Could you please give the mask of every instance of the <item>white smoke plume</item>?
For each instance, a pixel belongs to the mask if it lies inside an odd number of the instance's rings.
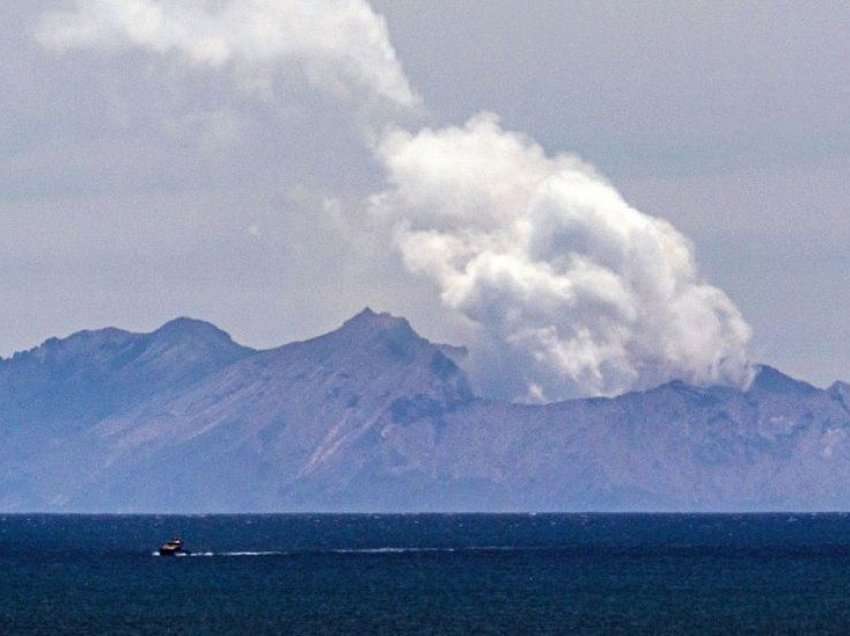
[[[548,156],[538,144],[521,134],[504,130],[494,114],[479,114],[462,126],[411,132],[398,128],[368,136],[387,173],[388,189],[370,198],[371,217],[390,230],[408,271],[434,283],[436,305],[465,319],[473,333],[471,371],[485,393],[527,401],[546,401],[582,395],[609,395],[678,378],[697,384],[747,385],[752,374],[747,351],[750,329],[729,297],[699,278],[690,243],[668,223],[630,207],[615,189],[589,166],[569,155]],[[405,76],[391,44],[384,21],[365,0],[76,0],[72,9],[47,13],[36,32],[41,44],[61,52],[76,48],[140,48],[153,53],[176,55],[189,65],[220,68],[229,64],[254,68],[287,63],[324,90],[380,97],[406,109],[421,102]]]
[[[160,54],[179,53],[191,64],[217,68],[232,63],[253,67],[290,61],[299,68],[313,84],[338,92],[347,92],[351,86],[360,86],[402,107],[416,107],[420,101],[405,76],[390,41],[384,19],[373,11],[365,0],[231,0],[212,2],[208,0],[76,0],[71,9],[48,12],[38,26],[36,37],[44,46],[61,52],[79,48],[139,48]]]
[[[484,387],[520,400],[543,401],[582,395],[608,395],[677,378],[696,383],[747,384],[751,373],[746,350],[751,331],[727,295],[699,279],[690,243],[668,223],[630,208],[614,188],[587,165],[568,155],[547,156],[541,147],[525,136],[501,129],[497,116],[482,113],[461,126],[412,133],[396,128],[385,136],[377,151],[387,170],[391,188],[372,198],[373,213],[393,225],[396,244],[409,271],[432,280],[443,305],[471,320],[479,336],[477,370]]]

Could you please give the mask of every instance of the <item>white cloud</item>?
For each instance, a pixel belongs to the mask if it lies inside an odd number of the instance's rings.
[[[72,9],[53,11],[43,16],[35,36],[44,46],[62,52],[73,49],[137,47],[158,54],[178,53],[192,64],[217,68],[231,63],[256,72],[261,68],[283,62],[297,65],[312,84],[337,92],[347,92],[357,86],[403,107],[416,107],[420,101],[405,76],[391,44],[383,17],[375,13],[365,0],[228,0],[222,3],[199,0],[76,0]]]
[[[394,228],[396,244],[409,271],[432,280],[443,305],[471,320],[478,330],[478,373],[489,389],[521,399],[550,400],[581,394],[611,394],[676,378],[702,384],[713,383],[746,384],[750,377],[747,346],[751,331],[727,295],[699,279],[689,242],[668,223],[631,208],[613,187],[580,160],[567,155],[547,156],[541,147],[523,135],[503,130],[494,114],[480,114],[462,126],[411,133],[396,128],[386,135],[378,149],[392,187],[372,198],[373,213]]]

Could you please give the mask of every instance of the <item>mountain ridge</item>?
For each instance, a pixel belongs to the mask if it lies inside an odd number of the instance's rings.
[[[145,335],[112,328],[78,332],[0,361],[0,431],[8,442],[0,452],[0,511],[146,512],[659,510],[704,511],[850,508],[850,385],[838,381],[825,391],[761,364],[749,389],[697,387],[678,381],[611,398],[578,399],[544,405],[513,404],[477,397],[456,358],[463,358],[462,348],[434,344],[418,335],[406,319],[365,309],[328,334],[266,350],[244,348],[211,323],[180,317]]]

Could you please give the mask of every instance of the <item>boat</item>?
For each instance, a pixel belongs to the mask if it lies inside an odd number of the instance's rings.
[[[189,555],[188,551],[185,550],[183,541],[178,537],[166,542],[159,548],[158,552],[160,556],[172,556]]]

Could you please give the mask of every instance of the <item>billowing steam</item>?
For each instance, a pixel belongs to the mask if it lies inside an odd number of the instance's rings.
[[[480,338],[476,368],[485,388],[526,400],[551,400],[579,394],[611,394],[676,378],[698,383],[746,384],[751,376],[746,350],[751,331],[730,299],[720,290],[699,280],[689,242],[668,223],[631,208],[611,185],[578,159],[565,155],[550,157],[528,137],[503,130],[494,114],[480,114],[462,126],[411,133],[396,129],[386,135],[378,149],[392,187],[373,198],[373,212],[394,225],[396,244],[409,271],[432,280],[443,304],[474,322]]]
[[[384,19],[364,0],[226,0],[214,3],[206,0],[76,0],[72,10],[48,12],[43,18],[35,35],[44,46],[60,51],[78,48],[139,48],[161,54],[177,53],[191,64],[216,68],[231,63],[254,72],[263,66],[288,62],[300,69],[313,84],[335,91],[347,92],[351,86],[360,86],[379,96],[404,107],[415,107],[419,101],[402,70],[390,41]]]
[[[503,130],[496,116],[482,113],[460,127],[425,129],[415,134],[398,128],[368,136],[387,172],[388,189],[370,199],[372,214],[390,229],[408,271],[433,282],[436,304],[467,319],[478,342],[471,343],[472,370],[481,388],[492,394],[524,400],[552,400],[581,394],[606,395],[678,378],[695,383],[747,384],[752,374],[746,351],[751,331],[727,295],[700,280],[689,242],[668,223],[635,210],[595,170],[570,155],[547,156],[540,146],[523,135]],[[363,0],[76,0],[74,10],[47,13],[36,36],[51,49],[138,47],[156,54],[173,56],[192,66],[260,68],[277,65],[297,70],[326,90],[381,98],[403,108],[417,107],[419,100],[405,76],[388,36],[384,20]]]

